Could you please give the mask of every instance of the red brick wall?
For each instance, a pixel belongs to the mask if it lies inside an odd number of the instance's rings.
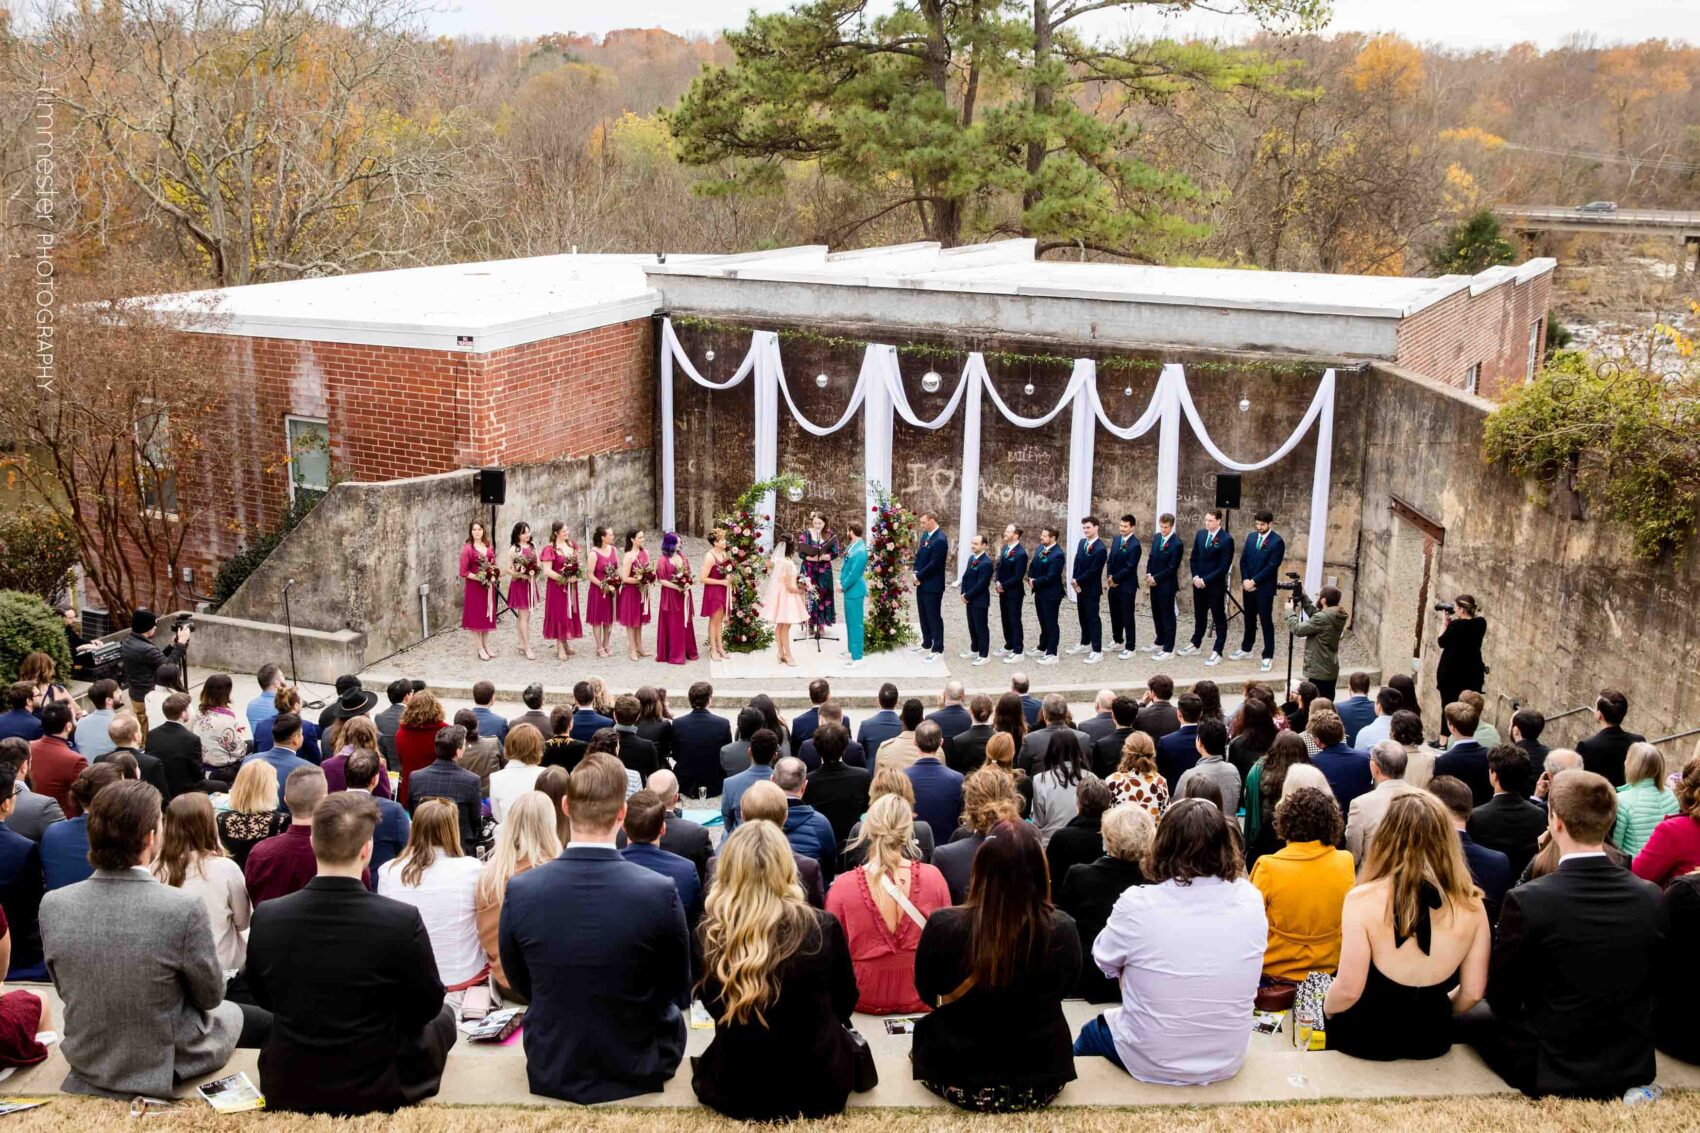
[[[1405,319],[1399,324],[1396,363],[1445,383],[1465,389],[1469,367],[1479,362],[1482,368],[1477,393],[1490,398],[1509,386],[1523,381],[1527,373],[1529,328],[1537,322],[1541,324],[1540,336],[1544,337],[1544,321],[1550,299],[1551,273],[1544,273],[1525,283],[1507,282],[1472,297],[1466,289]]]
[[[476,405],[478,463],[505,465],[645,447],[652,443],[654,380],[651,321],[644,318],[486,354],[488,371],[476,386],[481,395]]]

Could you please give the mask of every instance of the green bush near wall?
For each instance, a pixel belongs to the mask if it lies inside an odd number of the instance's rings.
[[[72,665],[62,617],[42,597],[13,590],[0,590],[0,685],[9,685],[16,681],[22,661],[29,653],[42,652],[53,658],[59,674],[68,675]]]

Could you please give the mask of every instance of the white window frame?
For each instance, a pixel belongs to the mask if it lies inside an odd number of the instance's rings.
[[[163,431],[165,439],[160,459],[154,462],[167,469],[154,486],[156,499],[151,503],[144,497],[142,504],[144,514],[158,516],[171,520],[178,519],[180,500],[178,496],[175,468],[172,460],[171,425],[169,410],[162,408],[149,408],[158,406],[158,402],[151,398],[140,398],[137,403],[145,409],[145,415],[155,418],[154,434]],[[146,452],[149,441],[144,439],[140,431],[141,417],[133,424],[133,435],[139,451]],[[168,496],[171,507],[161,507]]]
[[[1482,367],[1482,362],[1473,363],[1467,370],[1465,377],[1465,390],[1472,395],[1477,395],[1479,390]]]
[[[325,430],[327,449],[326,454],[328,467],[329,449],[329,424],[327,419],[298,414],[286,414],[284,419],[286,448],[288,491],[291,504],[295,502],[297,487],[322,493],[328,492],[330,486],[328,482],[321,486],[306,484],[298,484],[293,448],[294,436],[291,425],[297,422],[304,424],[323,426]]]
[[[1533,381],[1537,371],[1540,353],[1542,320],[1537,318],[1530,326],[1529,335],[1525,382],[1529,383]]]

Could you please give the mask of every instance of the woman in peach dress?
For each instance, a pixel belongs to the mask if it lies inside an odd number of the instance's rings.
[[[781,536],[776,539],[770,566],[770,574],[765,594],[759,610],[759,617],[775,625],[775,644],[781,664],[796,666],[791,651],[790,635],[793,626],[807,621],[806,583],[800,580],[797,565],[791,558],[788,538]]]

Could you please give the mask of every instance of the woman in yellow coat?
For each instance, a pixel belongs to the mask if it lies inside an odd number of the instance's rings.
[[[1274,814],[1275,833],[1287,844],[1279,851],[1259,857],[1249,880],[1264,896],[1269,932],[1263,964],[1264,977],[1298,983],[1312,972],[1333,973],[1339,965],[1344,898],[1356,881],[1352,854],[1337,848],[1343,826],[1337,803],[1329,793],[1312,788],[1299,788],[1281,801]]]

